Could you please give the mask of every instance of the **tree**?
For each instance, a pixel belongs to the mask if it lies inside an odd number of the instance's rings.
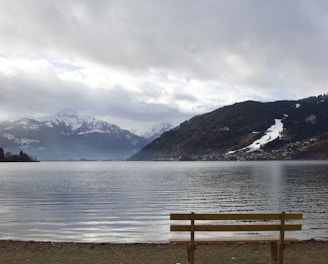
[[[34,160],[29,156],[29,155],[25,153],[21,150],[19,156],[19,161],[22,162],[26,162]]]
[[[6,154],[1,146],[0,149],[0,161],[11,162],[29,162],[36,161],[36,159],[34,159],[27,154],[22,151],[20,151],[19,155],[15,154],[10,153],[12,152],[6,152]]]
[[[3,161],[5,158],[5,156],[3,148],[1,146],[0,151],[0,161]]]
[[[13,156],[13,154],[9,151],[7,151],[5,155],[5,160],[11,160]]]

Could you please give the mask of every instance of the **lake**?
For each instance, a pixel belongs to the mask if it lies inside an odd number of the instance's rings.
[[[301,239],[317,239],[328,240],[328,161],[295,161],[211,162],[123,162],[51,162],[29,163],[0,163],[0,239],[91,242],[168,242],[169,235],[169,213],[174,212],[198,212],[299,211],[303,212],[303,230],[294,235]]]

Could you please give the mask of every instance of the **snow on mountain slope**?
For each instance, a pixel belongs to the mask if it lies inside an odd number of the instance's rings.
[[[90,117],[80,117],[76,110],[68,109],[51,116],[47,116],[38,120],[44,124],[44,125],[52,128],[56,126],[61,126],[65,129],[65,133],[82,135],[92,133],[119,133],[125,130],[120,128],[116,125],[100,120]]]
[[[83,124],[84,120],[78,116],[78,113],[74,110],[70,109],[66,109],[66,110],[61,111],[56,114],[52,116],[46,116],[38,119],[38,121],[49,127],[60,126],[58,125],[63,125],[70,128],[73,132],[77,129]]]
[[[232,154],[238,151],[242,151],[245,150],[248,152],[252,152],[258,150],[266,144],[270,142],[275,140],[280,137],[283,131],[283,124],[281,119],[275,119],[275,124],[268,128],[265,132],[263,136],[259,139],[255,141],[251,144],[250,145],[238,150],[231,151],[227,154]]]
[[[13,142],[22,146],[23,148],[29,145],[29,144],[38,143],[39,143],[39,140],[27,138],[17,138],[15,135],[7,133],[4,133],[3,136],[5,138],[9,140],[9,141],[13,141]]]
[[[73,134],[82,135],[94,133],[118,134],[122,133],[126,134],[127,139],[133,137],[133,135],[137,135],[145,139],[150,142],[165,132],[173,128],[173,125],[169,123],[160,123],[153,126],[150,130],[146,131],[130,131],[123,129],[116,125],[100,120],[90,117],[83,117],[78,114],[77,111],[70,109],[66,109],[52,116],[46,116],[38,119],[43,125],[52,128],[57,126],[63,128],[62,134]]]
[[[139,135],[145,138],[150,142],[159,137],[165,132],[173,128],[173,125],[169,123],[161,123],[154,125],[150,130],[142,133]]]
[[[87,119],[82,123],[80,127],[75,130],[75,133],[79,135],[87,134],[92,133],[99,133],[118,134],[124,132],[129,132],[122,129],[116,125],[110,124],[104,121],[99,120],[91,118],[92,119]]]
[[[283,131],[283,124],[281,120],[282,119],[275,119],[275,124],[268,128],[263,136],[259,139],[255,141],[250,145],[245,148],[246,150],[247,148],[249,153],[250,152],[260,149],[261,147],[262,146],[280,137],[280,136]]]

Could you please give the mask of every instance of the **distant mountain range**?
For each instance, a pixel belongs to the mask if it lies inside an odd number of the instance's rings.
[[[122,159],[126,159],[138,151],[147,144],[162,131],[160,126],[151,133],[147,133],[147,138],[137,135],[127,130],[122,129],[116,125],[92,118],[82,118],[73,110],[65,110],[53,116],[46,117],[39,119],[25,118],[11,122],[10,121],[0,122],[0,146],[9,151],[18,153],[22,150],[32,156],[40,160],[63,160],[98,159],[103,160]]]
[[[130,160],[167,160],[182,159],[211,160],[252,159],[328,159],[328,95],[321,96],[292,101],[280,101],[264,103],[253,101],[242,102],[220,108],[212,112],[197,116],[164,133],[158,138],[130,158]]]
[[[183,122],[175,128],[169,124],[158,124],[148,132],[139,135],[115,125],[93,118],[82,118],[73,110],[65,110],[55,115],[39,119],[25,118],[19,120],[0,122],[0,146],[7,151],[14,153],[24,152],[38,160],[142,160],[227,160],[280,159],[328,159],[328,94],[299,100],[281,101],[264,103],[253,101],[247,101],[223,107],[209,113],[197,116]]]

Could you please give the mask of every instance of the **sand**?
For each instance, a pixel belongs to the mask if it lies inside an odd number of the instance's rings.
[[[66,243],[19,241],[2,240],[0,243],[0,264],[32,264],[76,263],[123,264],[131,263],[136,264],[166,264],[170,263],[174,264],[178,263],[183,264],[187,263],[187,252],[185,245],[164,244],[158,244],[154,243],[150,244],[141,243],[136,244],[104,243]],[[226,244],[206,245],[197,245],[196,256],[196,263],[199,264],[231,263],[236,264],[247,263],[252,264],[269,263],[270,253],[270,245],[266,243],[230,243]],[[293,263],[298,264],[324,264],[328,263],[328,242],[310,240],[285,245],[285,252],[284,263],[289,264]]]

